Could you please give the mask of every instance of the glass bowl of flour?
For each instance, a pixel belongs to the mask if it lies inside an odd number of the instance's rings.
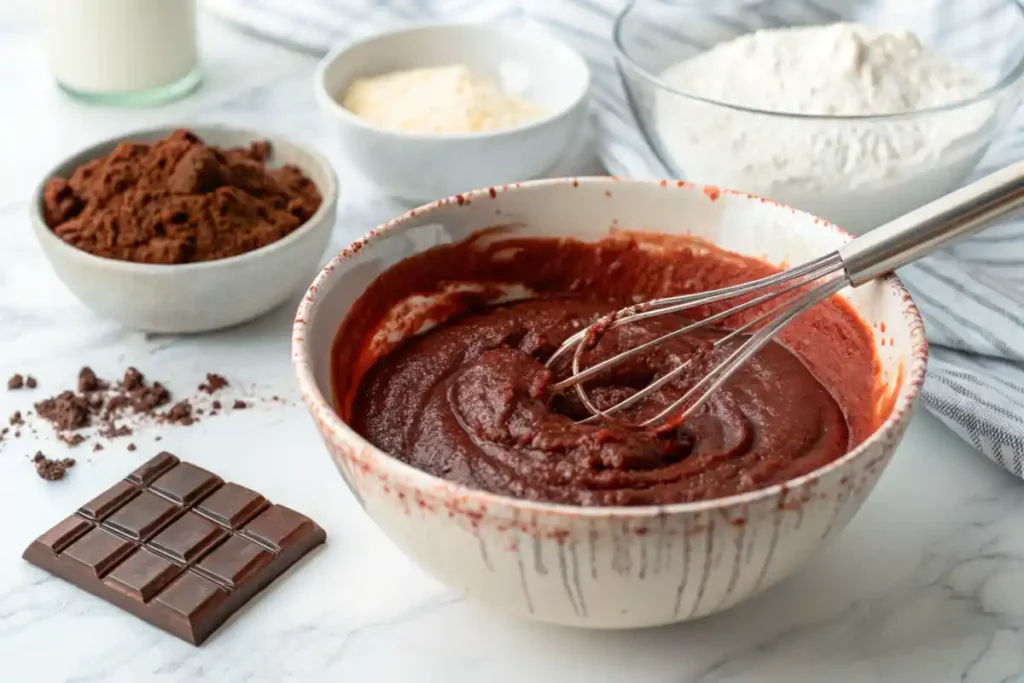
[[[636,0],[619,14],[613,33],[619,71],[632,111],[647,141],[668,170],[680,178],[758,194],[818,215],[856,233],[864,232],[952,190],[965,180],[1012,116],[1024,91],[1024,7],[1015,0],[832,0],[724,0],[714,3],[697,0]]]

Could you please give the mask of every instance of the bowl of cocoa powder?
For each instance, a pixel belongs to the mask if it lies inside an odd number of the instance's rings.
[[[186,129],[160,128],[135,132],[95,144],[57,165],[39,185],[31,210],[33,228],[58,277],[87,307],[130,328],[161,333],[195,333],[232,326],[254,319],[296,296],[316,274],[335,220],[338,182],[328,161],[316,152],[272,134],[208,125]]]

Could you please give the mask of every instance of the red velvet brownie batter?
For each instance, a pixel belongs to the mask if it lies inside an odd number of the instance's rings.
[[[336,399],[352,426],[377,447],[430,474],[498,494],[534,500],[590,506],[622,506],[689,502],[726,496],[788,481],[833,461],[869,435],[879,420],[880,384],[869,330],[839,297],[825,302],[786,329],[783,342],[768,345],[684,424],[667,430],[642,430],[627,425],[653,415],[691,387],[729,348],[711,348],[722,333],[714,330],[681,336],[589,382],[588,389],[600,407],[611,406],[690,357],[696,359],[689,371],[615,422],[578,424],[588,414],[572,391],[555,395],[549,386],[570,373],[567,361],[547,370],[544,363],[564,339],[604,314],[637,300],[714,288],[769,274],[774,268],[691,239],[624,237],[593,244],[562,240],[508,240],[488,245],[476,241],[440,247],[401,263],[378,278],[355,306],[339,333],[334,355]],[[380,346],[382,315],[410,295],[437,292],[440,281],[482,284],[475,292],[442,297],[442,311],[423,312],[402,322],[406,329],[417,329],[432,315],[446,321],[390,350]],[[611,329],[586,356],[589,364],[678,328],[688,319],[671,315]],[[536,293],[533,299],[495,305],[490,304],[507,283],[523,284]],[[707,307],[692,314],[700,317],[720,309]]]

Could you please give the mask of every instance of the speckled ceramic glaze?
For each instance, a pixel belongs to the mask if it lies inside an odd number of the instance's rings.
[[[378,275],[404,258],[438,244],[460,240],[481,229],[498,223],[520,225],[516,236],[569,236],[597,240],[616,227],[702,236],[726,249],[780,264],[794,264],[832,250],[851,238],[843,231],[813,216],[749,195],[681,183],[651,183],[600,177],[542,181],[482,190],[447,199],[410,212],[378,228],[335,258],[313,283],[298,312],[293,334],[293,360],[304,398],[344,480],[372,518],[400,548],[438,579],[488,604],[511,613],[555,623],[596,628],[632,628],[684,621],[724,610],[782,580],[802,565],[815,550],[842,530],[870,493],[906,430],[912,404],[924,379],[927,349],[922,322],[908,294],[895,277],[842,292],[871,327],[894,407],[890,416],[872,437],[839,460],[785,485],[708,502],[637,508],[581,508],[523,501],[476,491],[432,477],[384,454],[361,438],[338,417],[330,404],[330,351],[336,330],[352,304]]]

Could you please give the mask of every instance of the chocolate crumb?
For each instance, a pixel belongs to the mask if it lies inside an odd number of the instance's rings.
[[[130,452],[134,452],[136,449],[136,445],[133,443],[129,443],[127,446],[127,450]]]
[[[132,429],[125,425],[118,425],[112,421],[111,423],[99,431],[99,435],[104,438],[111,439],[130,435],[134,433]]]
[[[86,437],[79,433],[75,433],[71,434],[59,434],[58,439],[65,443],[70,447],[76,447],[85,441]]]
[[[154,438],[154,441],[161,441],[163,437],[159,436],[159,435]]]
[[[186,399],[177,403],[168,411],[162,416],[164,420],[173,424],[179,424],[185,426],[193,424],[195,420],[192,415],[192,406]]]
[[[109,385],[104,381],[99,379],[91,368],[85,366],[80,369],[77,383],[78,391],[82,393],[93,392],[107,389]]]
[[[109,447],[109,440],[130,436],[142,425],[166,424],[189,426],[208,416],[219,415],[228,404],[239,410],[254,406],[253,400],[211,400],[193,404],[189,398],[175,401],[167,387],[157,381],[148,382],[142,372],[129,366],[118,381],[109,381],[100,377],[89,366],[82,366],[72,388],[35,402],[34,411],[24,410],[14,412],[0,429],[0,440],[20,438],[23,430],[31,430],[31,435],[38,435],[37,428],[41,422],[49,423],[59,440],[73,448],[90,441],[93,454]],[[231,384],[222,375],[210,372],[198,386],[202,394],[214,394]],[[33,388],[39,385],[34,377],[20,373],[10,379],[10,385]],[[48,461],[58,465],[46,466],[46,474],[56,473],[62,461]],[[129,444],[129,451],[137,450],[137,441]],[[154,441],[162,441],[162,436],[156,435]]]
[[[104,415],[108,417],[118,412],[127,406],[131,404],[130,396],[123,394],[117,394],[107,399],[105,407],[103,405],[103,397],[96,395],[90,402],[93,407],[98,409],[102,407]]]
[[[68,458],[61,460],[53,460],[49,459],[41,452],[38,450],[32,460],[35,466],[38,476],[47,481],[57,481],[64,478],[68,469],[75,465],[75,460]]]
[[[85,398],[67,390],[55,396],[35,404],[35,408],[40,417],[52,423],[56,429],[63,431],[75,430],[88,426],[91,422],[90,404]]]
[[[21,374],[15,373],[8,379],[7,386],[8,390],[16,390],[21,389],[24,385],[24,378]]]
[[[229,383],[227,379],[221,375],[214,373],[207,373],[205,382],[200,384],[198,388],[199,390],[208,394],[212,394],[229,385]]]
[[[138,413],[147,413],[158,407],[162,406],[169,402],[171,398],[170,392],[164,386],[158,382],[154,382],[150,387],[141,386],[133,390],[131,394],[131,402],[134,410]]]
[[[144,376],[140,371],[133,367],[129,367],[126,371],[124,376],[119,386],[124,390],[130,392],[140,388],[144,385]]]

